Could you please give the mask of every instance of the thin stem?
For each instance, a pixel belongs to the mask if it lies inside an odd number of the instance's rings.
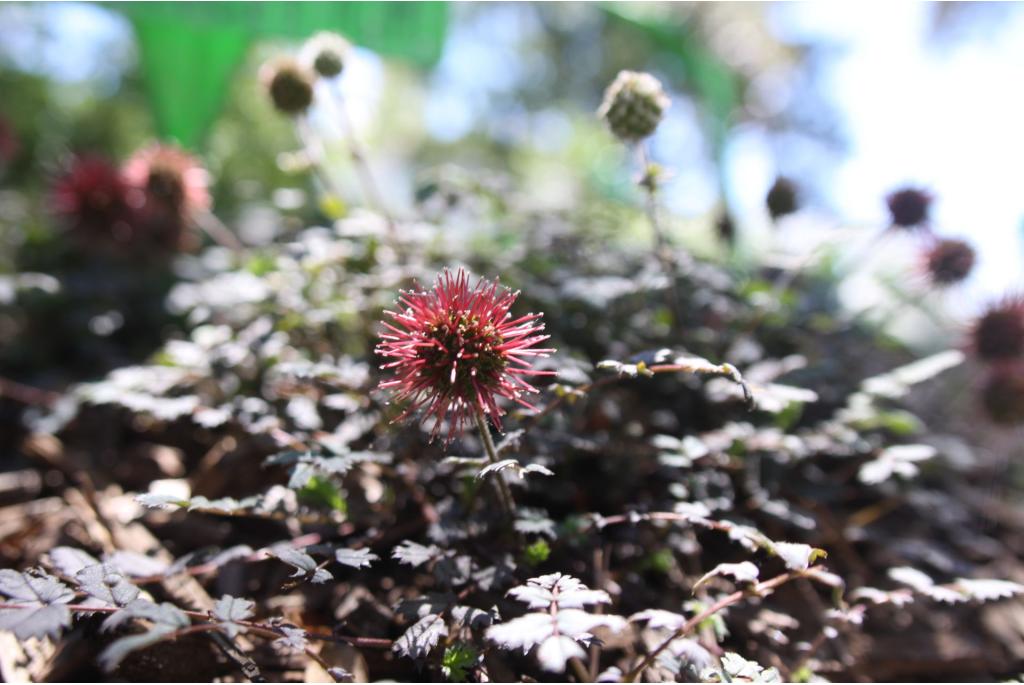
[[[496,448],[493,442],[483,411],[480,407],[475,407],[474,417],[490,464],[495,464],[499,461]],[[502,474],[499,470],[493,474],[500,502],[505,515],[510,522],[514,521],[514,514],[515,506],[511,491]]]
[[[194,219],[197,226],[202,230],[215,242],[221,246],[236,252],[241,251],[244,247],[237,237],[233,233],[218,217],[208,210],[197,213]]]
[[[690,619],[648,654],[641,662],[624,676],[622,682],[635,682],[654,661],[661,652],[668,648],[671,643],[691,632],[707,619],[722,610],[741,601],[748,596],[762,596],[789,581],[802,576],[803,572],[791,571],[760,583],[747,590],[739,590],[719,600]]]
[[[309,640],[347,644],[357,647],[388,649],[394,644],[391,640],[379,638],[351,637],[303,630],[304,637]],[[220,629],[221,622],[211,621],[211,614],[190,610],[180,610],[188,617],[205,622],[182,629],[177,635],[207,630]],[[274,638],[287,636],[283,630],[275,626],[246,620],[236,620],[231,622],[243,626],[255,633]],[[78,604],[64,604],[69,611],[88,614],[99,613],[110,614],[125,610],[121,607],[100,607]],[[14,603],[0,603],[0,611],[11,610],[37,609],[39,607]],[[176,636],[176,633],[168,633],[167,638]]]
[[[315,175],[320,182],[325,192],[339,199],[344,197],[324,163],[324,152],[322,144],[311,127],[307,114],[296,116],[295,121],[297,134]]]
[[[584,665],[578,657],[571,657],[569,662],[580,682],[592,682],[592,681]]]
[[[677,290],[675,261],[660,222],[657,194],[658,188],[657,170],[652,165],[646,145],[642,140],[635,144],[641,171],[639,185],[645,190],[645,211],[654,236],[654,254],[661,266],[668,283],[665,293],[666,302],[673,326],[678,322],[680,297]]]
[[[355,133],[355,128],[351,119],[337,77],[331,81],[331,91],[336,106],[349,153],[359,177],[367,203],[373,207],[385,220],[392,243],[397,243],[397,230],[393,219],[387,209],[363,148]]]

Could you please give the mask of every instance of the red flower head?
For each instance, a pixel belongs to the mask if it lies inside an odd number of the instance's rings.
[[[381,382],[379,388],[393,390],[395,399],[411,403],[399,420],[422,408],[426,417],[434,417],[432,439],[436,437],[446,415],[450,424],[447,443],[474,421],[474,413],[482,410],[500,431],[503,411],[496,399],[502,397],[533,409],[521,396],[539,391],[524,379],[528,376],[555,375],[551,372],[531,369],[531,357],[546,357],[555,350],[533,347],[550,336],[537,334],[545,328],[539,320],[543,314],[530,314],[514,319],[509,310],[519,294],[481,278],[474,287],[470,287],[468,274],[461,269],[454,275],[446,268],[429,291],[402,291],[398,301],[403,310],[388,313],[393,323],[384,322],[377,354],[392,359],[380,368],[392,370],[394,377]]]
[[[938,239],[925,249],[923,256],[925,271],[933,284],[940,287],[953,285],[967,279],[974,267],[976,259],[976,254],[972,246],[964,240],[956,239]]]
[[[131,201],[138,214],[140,238],[159,250],[177,250],[192,247],[196,237],[187,230],[189,221],[199,212],[207,211],[211,204],[207,172],[195,158],[177,147],[156,143],[139,150],[124,164],[123,173],[133,192]]]
[[[193,156],[174,146],[155,143],[136,151],[123,167],[124,177],[133,188],[144,193],[147,200],[158,202],[168,209],[179,213],[184,216],[196,211],[209,209],[211,201],[208,189],[208,173]]]
[[[55,181],[52,191],[53,210],[75,231],[82,237],[86,235],[122,242],[131,241],[133,234],[129,201],[129,187],[118,169],[111,163],[100,157],[85,156],[74,158],[65,174]]]
[[[985,312],[977,319],[973,327],[971,346],[977,357],[984,361],[998,363],[1024,360],[1024,296],[1020,295],[1006,296],[1001,300],[989,306]]]

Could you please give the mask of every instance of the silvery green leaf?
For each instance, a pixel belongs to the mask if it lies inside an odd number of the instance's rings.
[[[686,623],[687,619],[684,615],[660,609],[648,609],[643,611],[635,613],[629,617],[629,621],[642,622],[646,622],[650,629],[676,630]]]
[[[49,557],[52,564],[57,569],[65,576],[72,577],[85,567],[100,564],[99,560],[82,550],[65,546],[57,546],[49,552]]]
[[[19,573],[10,569],[0,569],[0,594],[10,598],[11,602],[20,606],[16,609],[0,609],[0,630],[11,630],[19,640],[48,635],[56,637],[62,629],[70,625],[71,615],[66,605],[74,598],[74,592],[54,577],[42,572]]]
[[[506,649],[521,649],[524,653],[550,636],[554,634],[554,620],[550,614],[544,613],[530,613],[520,617],[506,622],[491,626],[486,632],[487,639]]]
[[[615,615],[599,614],[591,614],[581,609],[560,609],[556,615],[556,624],[559,633],[568,635],[574,638],[581,638],[593,632],[594,628],[601,627],[606,628],[614,633],[621,632],[627,626],[627,621],[621,617]]]
[[[954,588],[963,592],[973,599],[980,601],[989,601],[1007,598],[1024,593],[1024,585],[1010,581],[994,579],[968,579],[960,578],[953,584]]]
[[[138,553],[126,551],[118,551],[106,556],[104,562],[128,576],[143,577],[158,576],[164,574],[168,567],[168,563]]]
[[[222,551],[213,556],[207,563],[216,567],[220,567],[234,560],[244,558],[253,555],[254,551],[249,545],[237,545]]]
[[[355,568],[371,567],[372,562],[380,558],[371,552],[367,547],[360,549],[338,549],[335,553],[336,560],[341,564]]]
[[[393,645],[393,649],[396,653],[414,659],[422,659],[429,655],[437,645],[441,638],[448,636],[448,628],[443,618],[436,614],[428,614],[415,623],[400,636]]]
[[[756,662],[745,659],[734,652],[727,652],[721,657],[722,669],[730,681],[741,680],[741,681],[766,683],[771,682],[781,682],[781,677],[775,668],[766,669]]]
[[[230,595],[225,595],[216,602],[213,609],[213,616],[223,623],[222,627],[227,635],[232,638],[245,628],[237,623],[237,621],[249,619],[253,614],[254,602],[241,598],[236,598]]]
[[[865,600],[874,604],[884,604],[891,603],[898,607],[913,602],[913,594],[910,590],[904,589],[895,590],[890,592],[883,591],[872,587],[861,587],[851,592],[850,597],[852,601]]]
[[[968,597],[965,593],[942,585],[936,585],[931,577],[916,569],[909,567],[898,567],[889,570],[888,575],[894,580],[910,587],[916,591],[940,602],[953,604],[967,601]]]
[[[292,566],[296,569],[291,578],[309,576],[312,583],[319,584],[333,579],[333,575],[324,569],[320,568],[314,558],[300,550],[283,546],[270,551],[271,555]]]
[[[867,379],[861,383],[861,387],[864,392],[870,395],[889,398],[898,398],[904,396],[913,385],[926,381],[949,369],[959,365],[964,361],[965,357],[964,353],[958,350],[948,350],[911,363],[884,374]]]
[[[938,451],[930,445],[895,445],[881,451],[875,459],[862,465],[858,473],[859,480],[866,484],[877,484],[889,479],[892,475],[897,475],[903,478],[911,478],[917,475],[919,470],[915,462],[923,461],[933,458]]]
[[[176,630],[168,625],[155,625],[145,633],[127,636],[114,641],[99,655],[98,660],[102,668],[108,672],[112,671],[132,652],[154,644]]]
[[[75,597],[75,593],[67,586],[48,573],[40,571],[36,572],[19,573],[9,568],[1,568],[0,573],[0,595],[4,595],[19,603],[52,604],[67,604]]]
[[[176,629],[186,627],[191,623],[187,615],[173,604],[167,603],[158,604],[142,598],[137,598],[117,612],[109,615],[102,624],[101,629],[106,632],[115,629],[127,622],[134,619],[139,619]]]
[[[456,602],[456,596],[450,592],[434,592],[412,599],[404,599],[395,606],[395,611],[407,619],[419,619],[429,614],[441,614]]]
[[[148,508],[170,510],[188,507],[189,501],[173,495],[148,493],[144,494],[136,495],[135,500],[143,506]]]
[[[556,529],[555,522],[548,517],[543,510],[521,507],[517,510],[514,525],[515,530],[526,535],[543,535],[551,539],[556,539]]]
[[[97,563],[80,570],[75,576],[81,590],[89,595],[88,604],[109,607],[124,607],[139,597],[140,590],[126,579],[121,570],[108,563],[101,564]]]
[[[694,589],[716,576],[727,576],[732,578],[738,583],[752,583],[757,581],[759,574],[759,570],[756,565],[748,561],[737,563],[723,563],[718,565],[713,569],[702,576],[694,585]]]
[[[459,605],[452,607],[451,614],[453,619],[459,624],[465,627],[476,629],[485,628],[493,625],[498,618],[496,610],[487,611],[473,607]]]
[[[278,629],[284,634],[273,642],[274,646],[283,649],[291,651],[302,651],[306,649],[307,641],[305,631],[299,628],[291,626],[282,626]]]
[[[825,551],[805,544],[784,542],[773,542],[770,547],[771,551],[780,557],[788,569],[798,571],[806,570],[816,559],[826,556]]]
[[[415,567],[417,567],[437,558],[441,555],[441,549],[434,545],[425,546],[408,540],[405,540],[392,550],[392,557],[396,559],[401,563]]]
[[[564,635],[552,635],[543,641],[537,651],[537,658],[542,668],[547,671],[557,673],[564,673],[567,661],[572,658],[582,658],[586,656],[584,649],[573,639]]]
[[[504,459],[492,464],[489,464],[479,471],[476,476],[476,480],[481,480],[491,474],[496,474],[505,469],[513,468],[518,469],[522,469],[517,460],[509,458],[511,459]]]

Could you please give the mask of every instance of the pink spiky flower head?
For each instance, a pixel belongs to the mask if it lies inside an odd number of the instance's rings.
[[[396,400],[411,402],[399,420],[423,408],[423,416],[435,419],[431,440],[436,437],[445,418],[449,421],[448,443],[474,421],[475,412],[482,411],[500,431],[503,412],[497,398],[503,398],[534,409],[522,396],[539,391],[525,379],[530,376],[555,375],[552,371],[534,370],[531,364],[533,358],[549,356],[554,350],[534,347],[550,336],[539,334],[544,328],[540,313],[513,318],[509,310],[519,294],[481,277],[472,288],[468,273],[461,269],[455,274],[446,269],[438,277],[432,289],[425,291],[402,291],[398,300],[401,310],[387,313],[392,322],[384,322],[377,354],[389,359],[381,368],[392,372],[394,377],[382,381],[379,387],[390,390]]]
[[[147,201],[160,203],[165,209],[186,216],[194,212],[208,210],[211,204],[208,173],[196,158],[176,146],[158,143],[153,143],[136,151],[124,165],[123,172],[126,182],[146,196],[139,203]]]

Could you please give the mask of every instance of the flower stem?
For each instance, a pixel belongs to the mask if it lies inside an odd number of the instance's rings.
[[[363,148],[355,134],[355,128],[347,108],[338,79],[333,79],[331,83],[331,91],[352,161],[360,180],[367,203],[373,207],[385,220],[390,237],[393,243],[397,243],[397,231],[394,221],[386,208],[381,194]]]
[[[673,326],[678,323],[680,308],[680,300],[676,284],[676,265],[675,260],[661,225],[657,194],[659,187],[659,171],[652,163],[645,143],[641,141],[636,144],[636,153],[641,172],[638,183],[645,192],[645,212],[654,237],[654,255],[661,266],[668,283],[665,293],[666,301]]]
[[[483,411],[480,407],[475,407],[474,416],[490,464],[495,464],[499,462],[496,448],[493,442]],[[493,474],[502,508],[509,522],[513,522],[515,507],[514,500],[510,488],[499,470]]]

